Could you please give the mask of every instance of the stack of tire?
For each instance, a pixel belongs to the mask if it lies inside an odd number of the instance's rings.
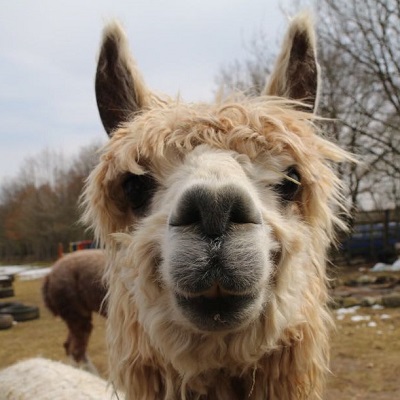
[[[18,322],[27,321],[39,318],[39,308],[35,306],[31,306],[25,305],[21,303],[15,302],[0,302],[0,330],[11,328],[14,322]],[[13,276],[0,276],[0,298],[12,297],[14,296],[14,292],[12,284],[13,280]]]
[[[12,284],[14,279],[13,276],[5,275],[0,275],[0,298],[5,298],[14,296],[14,292]]]

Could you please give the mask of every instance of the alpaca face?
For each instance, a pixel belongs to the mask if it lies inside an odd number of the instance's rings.
[[[262,157],[255,163],[247,156],[238,152],[213,148],[205,143],[182,155],[168,156],[175,160],[164,168],[162,163],[155,154],[152,162],[147,162],[145,175],[129,174],[123,178],[112,178],[112,190],[121,192],[117,202],[121,210],[125,210],[125,224],[132,232],[130,243],[145,241],[154,252],[148,263],[153,271],[151,282],[143,282],[146,288],[149,284],[160,287],[169,303],[168,318],[192,329],[204,331],[226,331],[242,328],[258,318],[263,312],[274,291],[271,281],[281,260],[283,241],[289,246],[300,248],[288,234],[284,235],[281,231],[286,226],[291,230],[291,224],[300,224],[298,203],[302,193],[301,178],[290,155],[275,157],[273,166],[271,161]],[[136,238],[137,232],[152,230],[152,235]],[[134,123],[129,126],[130,132],[138,129]],[[132,289],[135,282],[129,282]],[[133,252],[131,258],[136,259]]]
[[[303,225],[299,204],[302,194],[307,187],[307,181],[302,181],[293,157],[288,154],[271,159],[262,155],[254,162],[246,155],[237,151],[216,149],[207,144],[202,144],[184,154],[173,156],[170,148],[168,158],[174,161],[163,165],[166,156],[152,155],[152,162],[147,160],[145,174],[126,174],[127,167],[123,167],[109,183],[109,192],[120,193],[107,200],[125,214],[122,227],[132,232],[130,244],[145,241],[147,247],[152,249],[152,258],[146,261],[153,272],[150,282],[146,281],[142,285],[159,286],[166,295],[161,301],[169,301],[167,318],[195,330],[208,331],[225,331],[243,328],[264,313],[267,304],[274,293],[275,288],[271,281],[279,270],[278,265],[282,260],[283,246],[291,247],[292,252],[301,254],[302,246],[307,245],[307,237],[303,237],[300,244],[290,233],[296,224],[299,231]],[[134,136],[139,128],[135,122],[129,125],[126,137]],[[147,232],[147,229],[153,233],[136,236],[142,231]],[[130,289],[138,288],[130,282]],[[135,261],[135,254],[131,253],[130,257]]]
[[[145,175],[130,174],[124,179],[114,179],[123,190],[118,203],[125,203],[126,217],[133,225],[132,242],[145,240],[153,250],[153,260],[148,261],[154,271],[152,282],[145,282],[144,286],[157,283],[169,301],[168,318],[192,329],[203,331],[227,331],[244,327],[261,316],[273,292],[271,282],[282,252],[280,225],[287,223],[280,215],[288,213],[287,220],[296,222],[296,202],[301,194],[300,178],[290,157],[275,158],[273,167],[267,159],[253,164],[248,156],[229,150],[217,150],[204,143],[181,157],[171,157],[176,160],[164,170],[155,160],[147,163]],[[136,231],[146,230],[147,225],[154,233],[144,239],[136,238]],[[282,173],[274,172],[279,162]],[[135,125],[130,125],[129,130],[136,130]],[[159,242],[154,243],[155,238],[159,238]]]

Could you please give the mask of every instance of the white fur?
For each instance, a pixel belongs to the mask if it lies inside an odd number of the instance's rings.
[[[66,365],[62,363],[41,358],[34,358],[20,362],[0,371],[0,400],[113,400],[123,400],[123,397],[119,392],[118,397],[110,385],[102,379],[85,371]]]

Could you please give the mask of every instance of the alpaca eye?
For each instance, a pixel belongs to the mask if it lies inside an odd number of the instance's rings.
[[[275,189],[284,201],[293,201],[296,195],[299,191],[301,187],[300,185],[301,181],[300,175],[295,167],[290,167],[285,174],[285,176],[281,182],[275,186]]]
[[[149,203],[154,193],[156,187],[156,183],[154,179],[151,175],[138,175],[130,174],[124,181],[122,185],[125,196],[133,210],[138,211],[146,207]]]

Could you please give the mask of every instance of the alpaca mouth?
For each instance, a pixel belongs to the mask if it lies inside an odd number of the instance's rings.
[[[214,283],[211,287],[202,291],[190,292],[187,291],[183,292],[179,290],[176,290],[176,293],[181,296],[188,298],[194,298],[203,297],[211,299],[222,298],[230,296],[244,296],[250,294],[247,292],[243,292],[241,293],[236,290],[230,290],[223,287],[218,283]]]
[[[215,285],[208,290],[201,293],[191,294],[185,294],[175,293],[176,300],[178,305],[181,309],[188,320],[194,324],[199,329],[205,331],[220,331],[233,329],[242,324],[247,314],[246,311],[256,298],[256,294],[233,294],[223,289],[219,285]]]

